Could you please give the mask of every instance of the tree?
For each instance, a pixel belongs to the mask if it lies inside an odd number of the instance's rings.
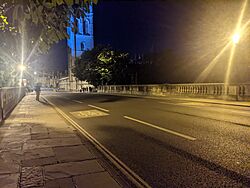
[[[73,72],[78,79],[83,81],[85,80],[92,84],[96,86],[106,84],[124,84],[128,83],[128,69],[127,69],[129,61],[129,57],[127,53],[120,52],[118,51],[114,51],[111,47],[97,46],[91,50],[83,53],[81,57],[77,61]]]
[[[84,14],[89,9],[89,5],[93,3],[91,2],[97,3],[97,0],[16,0],[8,1],[0,0],[0,30],[5,31],[12,31],[22,33],[30,29],[40,31],[31,37],[26,37],[31,39],[31,41],[37,41],[38,47],[38,51],[43,52],[48,51],[49,47],[56,42],[60,40],[64,39],[68,37],[67,31],[67,27],[71,26],[74,31],[77,27],[76,19],[70,19],[71,17],[78,18]]]
[[[4,0],[0,0],[0,54],[2,67],[1,72],[9,71],[10,67],[16,67],[16,64],[23,63],[27,64],[29,62],[35,59],[38,54],[46,53],[53,44],[63,39],[68,38],[67,29],[69,27],[75,31],[77,27],[77,18],[84,15],[85,12],[89,10],[89,5],[93,3],[97,3],[97,0],[12,0],[8,1]],[[9,66],[4,66],[7,64],[12,64]]]
[[[95,47],[91,50],[87,51],[82,54],[80,58],[76,59],[75,66],[73,70],[74,75],[80,80],[82,81],[86,81],[85,80],[96,86],[100,84],[100,80],[97,69],[96,68],[98,63],[97,62],[97,58],[100,53],[102,49],[102,47],[98,46],[96,47]]]

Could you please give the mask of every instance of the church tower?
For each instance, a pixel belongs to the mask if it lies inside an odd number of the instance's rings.
[[[93,26],[93,7],[91,4],[89,7],[89,12],[86,12],[85,15],[79,18],[80,19],[76,18],[77,22],[77,28],[78,28],[76,33],[73,32],[71,27],[67,27],[67,32],[69,36],[69,39],[67,40],[68,50],[68,67],[69,85],[69,89],[74,91],[79,90],[82,86],[82,84],[88,84],[77,80],[73,75],[72,70],[74,67],[75,58],[80,57],[83,52],[89,50],[90,50],[94,47]],[[74,18],[72,15],[70,19],[72,25],[73,23],[74,25]]]

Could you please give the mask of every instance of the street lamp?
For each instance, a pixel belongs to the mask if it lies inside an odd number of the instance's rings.
[[[20,64],[19,66],[18,64],[18,68],[20,71],[24,71],[26,68],[26,66],[22,64]]]
[[[232,37],[232,41],[235,45],[236,44],[239,42],[240,38],[240,34],[239,33],[235,33]]]

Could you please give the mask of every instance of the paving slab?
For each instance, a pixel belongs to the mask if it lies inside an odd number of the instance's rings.
[[[35,126],[31,128],[31,134],[37,134],[44,133],[48,133],[48,129],[45,127],[37,126]]]
[[[62,132],[64,133],[58,132],[49,132],[49,137],[52,138],[61,138],[72,137],[76,137],[76,134],[74,133],[66,133]]]
[[[1,158],[0,159],[0,175],[3,174],[14,174],[19,172],[19,165],[17,164],[15,164],[11,162],[4,160]]]
[[[109,173],[105,172],[102,172],[98,173],[90,174],[78,176],[73,177],[73,181],[75,182],[77,188],[120,188],[121,186],[111,177]]]
[[[3,188],[17,188],[17,186],[19,178],[19,173],[14,173],[16,174],[12,174],[0,175],[0,187]]]
[[[31,134],[31,140],[47,139],[50,138],[48,133],[34,133],[36,134]]]
[[[16,141],[14,142],[2,142],[0,143],[0,147],[2,152],[5,151],[14,150],[18,150],[22,149],[24,143],[20,142],[22,143]]]
[[[54,124],[54,126],[52,125],[48,127],[48,131],[51,133],[52,132],[58,132],[66,134],[70,133],[74,133],[74,131],[75,129],[71,127],[67,126],[63,125],[65,126],[58,127],[58,126]]]
[[[43,158],[31,159],[26,160],[22,160],[21,162],[21,166],[25,167],[40,166],[48,165],[52,164],[56,164],[58,162],[56,158],[54,157],[47,157]]]
[[[40,158],[51,157],[55,156],[55,155],[52,148],[38,148],[40,149],[36,149],[26,150],[23,155],[23,159],[26,160],[36,159]]]
[[[57,159],[61,162],[81,161],[86,160],[92,159],[96,158],[93,154],[89,152],[90,151],[86,148],[87,147],[83,145],[79,145],[77,146],[73,146],[61,147],[57,147],[53,148],[53,150],[55,154]]]
[[[1,141],[2,143],[7,142],[11,143],[12,142],[24,142],[31,139],[31,138],[30,134],[25,133],[25,134],[20,135],[16,133],[15,134],[19,136],[13,136],[14,133],[13,133],[9,135],[4,137],[4,138],[1,139]]]
[[[12,165],[16,164],[20,164],[20,163],[23,158],[23,154],[22,150],[10,150],[8,151],[3,151],[1,155],[2,159],[6,162],[11,163]]]
[[[41,148],[51,147],[62,146],[78,145],[82,144],[80,138],[76,137],[70,138],[70,137],[68,138],[58,138],[48,139],[34,140],[30,140],[25,143],[23,147],[24,150],[36,149]]]
[[[46,180],[50,180],[54,179],[65,178],[78,175],[87,174],[96,172],[100,172],[105,171],[103,167],[95,160],[89,160],[87,161],[77,162],[59,163],[61,164],[49,165],[44,167],[45,179]]]
[[[45,182],[45,184],[44,188],[75,188],[75,186],[72,178],[65,178],[61,179],[57,179],[52,181],[49,181]]]
[[[12,137],[14,134],[18,136],[19,137],[25,136],[29,135],[30,129],[30,128],[26,126],[22,126],[20,127],[1,127],[0,136],[1,137]]]

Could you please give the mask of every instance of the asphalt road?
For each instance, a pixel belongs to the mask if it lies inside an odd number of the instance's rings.
[[[88,132],[151,186],[154,187],[250,187],[250,108],[246,107],[229,106],[187,101],[176,99],[154,99],[138,97],[119,96],[99,94],[65,93],[51,93],[45,97],[53,103]]]

